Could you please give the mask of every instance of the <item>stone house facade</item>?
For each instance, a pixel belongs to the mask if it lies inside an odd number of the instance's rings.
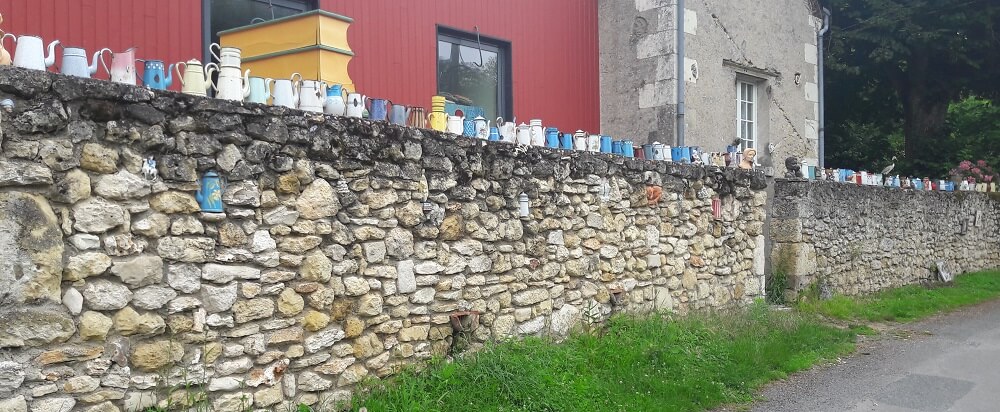
[[[783,159],[794,155],[814,166],[818,161],[818,137],[817,34],[822,24],[817,0],[780,0],[763,2],[746,0],[689,0],[679,14],[676,0],[600,0],[598,5],[600,41],[601,85],[601,128],[604,133],[619,136],[632,136],[636,142],[658,142],[676,145],[678,94],[677,81],[683,77],[686,97],[685,146],[699,146],[706,151],[720,151],[735,142],[758,149],[758,161],[769,174],[781,175],[784,170]],[[678,73],[678,15],[683,15],[685,44],[683,73]]]

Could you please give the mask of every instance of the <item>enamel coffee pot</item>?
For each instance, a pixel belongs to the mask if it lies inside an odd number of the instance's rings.
[[[66,75],[88,78],[97,73],[99,60],[106,71],[110,71],[103,57],[104,52],[110,52],[110,49],[105,48],[98,51],[93,55],[92,62],[88,65],[86,52],[83,48],[73,47],[65,47],[63,51],[62,62],[60,68],[60,73]]]
[[[208,89],[212,87],[211,81],[212,73],[218,71],[218,66],[213,63],[203,66],[199,60],[193,59],[186,62],[179,62],[173,67],[182,85],[182,92],[186,94],[201,96],[206,96]],[[184,65],[184,70],[182,75],[180,67]]]
[[[482,116],[477,116],[474,120],[476,135],[477,138],[484,140],[488,140],[490,133],[490,122]]]
[[[36,36],[23,35],[14,38],[16,45],[15,54],[13,60],[13,65],[19,67],[37,70],[45,70],[55,63],[55,46],[59,44],[59,40],[52,41],[47,47],[47,57],[46,54],[46,49],[41,38]],[[7,34],[2,38],[13,37],[13,35]]]
[[[239,67],[221,67],[217,81],[213,88],[217,91],[216,98],[235,101],[242,101],[250,95],[249,78],[250,68],[241,75]]]
[[[324,103],[326,95],[326,83],[323,81],[309,80],[303,80],[299,92],[299,109],[306,111],[323,113],[324,109]]]
[[[144,63],[143,84],[149,88],[159,90],[165,90],[171,86],[173,81],[173,64],[166,68],[163,61],[157,60],[138,60]]]

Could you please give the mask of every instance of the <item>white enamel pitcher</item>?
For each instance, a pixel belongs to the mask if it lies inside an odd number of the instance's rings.
[[[545,144],[544,127],[543,127],[541,119],[533,119],[529,121],[529,128],[530,142],[532,146],[544,146]]]
[[[523,123],[517,127],[516,138],[516,143],[522,145],[531,145],[531,127],[528,125]]]
[[[516,143],[516,133],[517,131],[516,118],[512,121],[506,123],[502,117],[498,117],[496,120],[496,125],[498,129],[501,139],[500,141],[507,143]]]
[[[326,95],[327,84],[323,81],[309,80],[304,80],[300,86],[299,95],[299,109],[312,112],[323,112]]]
[[[368,97],[356,92],[354,93],[349,93],[346,103],[347,104],[346,111],[346,116],[350,117],[361,118],[363,115]]]
[[[573,136],[574,145],[574,149],[578,151],[586,151],[588,147],[588,136],[586,132],[581,130],[577,130]]]
[[[220,70],[217,83],[212,86],[216,91],[216,98],[235,101],[243,101],[250,93],[249,74],[251,69],[248,69],[241,75],[239,67],[233,67],[223,66]]]
[[[274,80],[270,78],[250,77],[249,82],[250,93],[246,100],[247,102],[263,104],[266,104],[268,100],[272,95],[272,85]]]
[[[63,53],[62,62],[60,68],[60,73],[62,74],[86,78],[93,76],[98,71],[98,60],[102,65],[106,71],[110,72],[106,63],[103,57],[104,52],[111,52],[111,50],[106,48],[100,50],[93,54],[92,62],[88,65],[86,52],[83,48],[73,47],[65,47]]]
[[[212,56],[216,58],[220,67],[234,67],[238,68],[241,67],[241,49],[234,47],[224,47],[217,43],[212,43],[209,49]],[[215,53],[217,49],[219,52]]]
[[[295,109],[299,104],[299,87],[302,77],[299,73],[295,73],[288,79],[276,79],[274,83],[273,96],[273,106],[282,106]]]
[[[457,115],[449,115],[447,118],[447,123],[446,130],[450,133],[459,135],[463,135],[464,129],[464,125],[465,117]]]
[[[52,41],[47,47],[47,57],[46,54],[46,49],[41,38],[36,36],[24,35],[15,37],[11,34],[7,34],[2,38],[13,37],[16,44],[15,54],[13,60],[13,65],[19,67],[38,70],[45,70],[54,64],[56,59],[55,50],[55,46],[59,44],[59,40]]]
[[[174,69],[182,85],[182,92],[186,94],[201,96],[206,96],[208,89],[212,87],[211,81],[212,73],[218,71],[218,66],[213,63],[203,66],[199,60],[193,59],[186,62],[180,62],[175,65]],[[183,76],[179,68],[183,65],[185,68]]]

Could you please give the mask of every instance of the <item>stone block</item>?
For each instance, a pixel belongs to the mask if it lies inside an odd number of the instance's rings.
[[[802,242],[802,221],[799,219],[772,219],[770,223],[770,233],[772,241],[777,242]]]

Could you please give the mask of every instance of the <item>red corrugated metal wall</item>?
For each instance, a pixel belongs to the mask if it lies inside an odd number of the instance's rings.
[[[371,96],[385,97],[404,104],[430,107],[430,97],[436,93],[436,24],[470,32],[478,25],[482,34],[511,41],[514,112],[520,121],[541,117],[547,125],[566,130],[584,129],[597,132],[599,125],[599,60],[596,0],[407,0],[320,0],[321,8],[355,18],[348,37],[357,57],[351,62],[350,73],[363,92]],[[1,0],[0,5],[5,20],[0,28],[11,33],[40,35],[47,42],[58,38],[64,45],[84,47],[90,54],[103,46],[119,51],[138,45],[137,57],[175,62],[201,57],[201,0]],[[108,78],[102,69],[97,78]],[[173,89],[179,90],[179,82],[175,80]]]
[[[599,128],[599,59],[597,21],[597,0],[320,0],[320,8],[354,18],[348,38],[355,55],[349,68],[352,79],[364,94],[387,98],[403,104],[430,107],[430,97],[436,93],[436,24],[470,32],[478,25],[482,34],[511,41],[514,112],[519,121],[540,117],[546,125],[566,130],[583,129],[596,132]]]
[[[163,60],[168,63],[195,58],[201,60],[201,0],[1,0],[0,8],[5,20],[0,26],[4,31],[16,34],[29,34],[41,36],[46,44],[58,38],[64,46],[84,47],[90,55],[100,48],[107,47],[114,51],[122,51],[133,46],[138,46],[137,57],[142,58]],[[96,78],[107,79],[107,75],[101,67]],[[55,68],[61,63],[61,49],[57,48],[58,59]],[[179,90],[179,81],[175,80],[172,89]],[[15,46],[8,40],[5,47],[9,49]]]

